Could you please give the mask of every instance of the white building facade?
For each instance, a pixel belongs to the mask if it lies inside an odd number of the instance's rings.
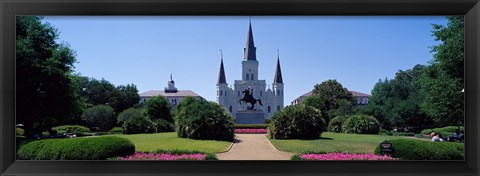
[[[141,105],[145,105],[148,100],[153,97],[157,96],[161,96],[165,97],[172,107],[172,108],[176,108],[176,107],[185,97],[189,96],[194,97],[198,100],[204,100],[204,98],[194,92],[190,90],[179,90],[175,87],[175,83],[172,77],[172,75],[170,75],[170,81],[168,81],[168,86],[167,88],[166,86],[164,90],[152,90],[139,94],[140,99],[140,103]]]
[[[236,113],[240,110],[246,110],[250,103],[241,102],[241,104],[237,101],[243,97],[243,91],[249,87],[253,90],[252,94],[255,99],[259,99],[263,105],[262,107],[258,102],[253,109],[262,110],[265,114],[265,119],[270,119],[274,113],[282,109],[284,104],[284,85],[282,77],[279,57],[277,54],[277,61],[274,79],[271,88],[267,88],[266,80],[260,80],[259,77],[259,69],[258,71],[259,62],[256,58],[256,49],[253,38],[252,28],[250,22],[246,46],[244,49],[244,60],[241,62],[242,66],[242,80],[234,80],[233,88],[229,86],[226,80],[225,71],[223,63],[223,54],[221,59],[220,68],[217,84],[217,96],[216,101],[230,112],[235,119],[236,117]]]

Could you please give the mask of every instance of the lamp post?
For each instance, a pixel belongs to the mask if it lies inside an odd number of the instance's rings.
[[[458,128],[458,132],[460,132],[460,130],[461,120],[462,120],[459,116]],[[462,89],[461,93],[463,96],[464,92],[464,89]]]

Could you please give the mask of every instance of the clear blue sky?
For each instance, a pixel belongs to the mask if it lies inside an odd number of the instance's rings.
[[[235,80],[241,79],[241,62],[246,41],[249,21],[249,16],[222,17],[206,16],[185,17],[164,16],[150,17],[56,17],[51,16],[44,19],[59,30],[60,34],[58,41],[67,43],[76,51],[77,61],[75,71],[81,75],[99,79],[103,78],[116,85],[135,84],[141,93],[151,90],[163,90],[172,72],[178,90],[191,90],[210,101],[215,101],[217,80],[220,62],[220,50],[223,50],[224,63],[227,81],[231,86]],[[252,16],[252,27],[259,65],[259,79],[265,79],[268,86],[273,82],[277,53],[279,48],[283,79],[285,86],[285,105],[289,105],[293,99],[313,89],[314,85],[329,79],[335,79],[348,89],[370,94],[373,87],[379,79],[392,78],[398,70],[410,69],[417,64],[426,64],[433,59],[430,47],[438,43],[431,34],[431,24],[446,24],[447,20],[443,16],[416,17],[374,16],[352,17],[329,17],[325,16],[309,17],[284,17]]]

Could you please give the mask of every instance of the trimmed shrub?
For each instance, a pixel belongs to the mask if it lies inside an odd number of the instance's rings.
[[[347,133],[364,134],[378,134],[378,133],[380,129],[380,125],[379,121],[372,116],[360,114],[356,114],[358,115],[353,115],[346,119],[342,127],[343,132]]]
[[[25,133],[24,129],[16,127],[16,135],[19,136],[24,136],[25,134]]]
[[[343,125],[345,121],[348,117],[349,116],[338,116],[334,118],[330,120],[330,121],[328,125],[328,131],[330,132],[341,133],[343,131],[342,128]]]
[[[21,146],[17,153],[18,159],[23,160],[104,160],[108,158],[132,155],[135,151],[135,147],[133,143],[127,139],[113,136],[109,136],[107,137],[77,138],[59,139],[48,139],[31,142]]]
[[[168,120],[162,119],[157,119],[153,121],[155,124],[156,128],[156,132],[171,132],[175,131],[175,128],[173,123],[166,121]]]
[[[126,121],[133,118],[138,118],[139,116],[143,117],[146,116],[146,109],[142,108],[128,108],[120,113],[117,117],[117,122],[118,124],[122,124]]]
[[[270,124],[234,124],[235,129],[266,129],[269,125]]]
[[[392,156],[393,157],[404,160],[464,160],[464,143],[439,142],[435,142],[418,140],[406,139],[393,139],[388,142],[392,143],[392,147],[393,151]],[[378,145],[373,153],[380,155],[380,145]]]
[[[272,139],[315,139],[319,138],[326,124],[319,110],[309,106],[301,104],[302,105],[289,106],[275,113],[272,118],[272,121],[269,127],[270,132]]]
[[[92,107],[85,110],[82,115],[82,119],[86,121],[89,125],[90,123],[92,125],[88,127],[97,127],[102,131],[107,131],[113,127],[116,123],[117,122],[114,110],[113,108],[107,105],[98,105]]]
[[[458,130],[458,126],[445,126],[447,127],[437,128],[429,129],[425,129],[421,131],[421,134],[431,134],[432,132],[439,133],[444,137],[451,135]],[[464,127],[462,125],[460,128],[461,131],[464,131]]]
[[[153,133],[156,131],[156,127],[154,122],[151,121],[148,117],[142,116],[136,116],[133,118],[129,119],[123,123],[122,127],[123,129],[123,133],[126,134],[130,134],[149,133]]]
[[[111,133],[123,133],[123,128],[121,127],[114,127],[110,130],[108,131]]]
[[[216,140],[233,141],[234,137],[234,120],[232,116],[227,112],[225,108],[213,102],[209,102],[202,100],[197,100],[193,97],[187,97],[181,101],[177,107],[176,121],[177,129],[177,133],[179,137],[186,138],[198,139],[207,140]]]
[[[54,130],[59,134],[64,134],[68,128],[69,129],[70,129],[72,133],[77,134],[75,135],[82,133],[91,133],[90,129],[86,127],[79,125],[65,125],[61,126],[53,127],[52,130]]]

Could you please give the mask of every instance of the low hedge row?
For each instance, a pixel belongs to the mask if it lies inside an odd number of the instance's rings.
[[[234,124],[234,128],[237,129],[265,129],[270,125],[268,124]]]
[[[107,137],[77,138],[57,139],[48,139],[31,142],[21,146],[17,153],[17,158],[21,160],[103,160],[114,157],[132,155],[135,151],[135,147],[133,143],[127,139],[113,136],[109,136]]]
[[[446,137],[453,134],[453,133],[457,131],[459,127],[457,126],[445,126],[447,127],[437,128],[429,129],[425,129],[421,131],[421,134],[431,134],[432,132],[439,133],[444,137]],[[462,125],[460,128],[461,131],[464,131],[464,127]]]
[[[391,155],[396,158],[404,160],[464,160],[464,143],[439,142],[423,141],[419,140],[407,139],[393,139],[387,142],[392,143],[393,152]],[[380,155],[381,153],[379,144],[374,151],[375,154]]]
[[[77,134],[87,133],[91,133],[90,129],[86,127],[79,125],[62,125],[64,126],[60,126],[54,127],[51,129],[57,131],[58,134],[64,134],[68,128],[69,129],[70,129],[72,133]]]
[[[379,132],[380,135],[397,136],[414,136],[416,135],[412,132],[392,132],[388,131],[386,132]]]

